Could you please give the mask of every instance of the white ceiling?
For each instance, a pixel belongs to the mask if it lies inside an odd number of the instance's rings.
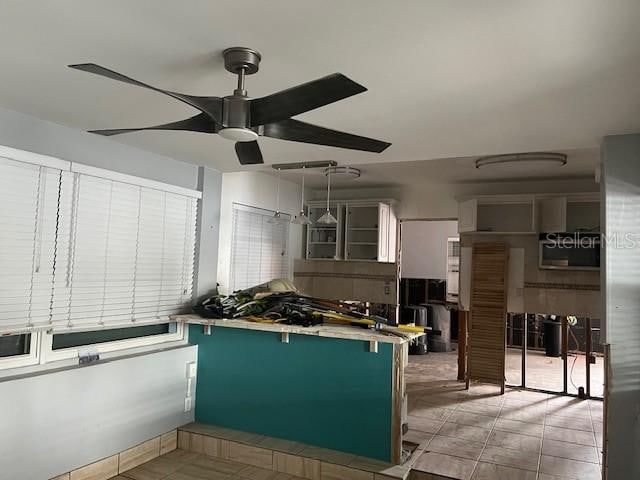
[[[227,95],[233,90],[236,79],[224,70],[220,52],[226,47],[240,45],[255,48],[264,55],[259,73],[246,79],[250,96],[258,97],[338,71],[365,85],[370,91],[300,116],[306,121],[394,143],[381,155],[262,138],[261,145],[267,164],[330,159],[346,164],[371,165],[375,162],[404,162],[523,151],[595,149],[605,134],[640,132],[640,1],[564,0],[455,2],[427,0],[397,2],[378,0],[189,1],[159,0],[148,2],[125,0],[32,2],[5,0],[0,3],[0,106],[80,129],[145,126],[185,118],[194,113],[189,107],[159,94],[66,68],[69,63],[95,62],[161,88],[199,95]],[[186,161],[229,171],[248,169],[237,164],[232,143],[217,136],[179,132],[146,132],[113,137],[118,141]],[[457,162],[441,161],[428,175],[444,174],[441,170],[456,169]]]
[[[421,184],[427,188],[431,184],[453,184],[499,182],[507,182],[525,180],[545,180],[554,178],[563,179],[591,179],[595,182],[595,172],[599,162],[599,148],[557,151],[567,154],[567,163],[563,165],[551,165],[547,163],[529,163],[496,165],[476,168],[475,161],[478,157],[451,158],[405,162],[359,164],[353,166],[361,170],[360,178],[350,178],[344,175],[333,175],[331,181],[333,186],[340,189],[353,188],[396,187]],[[314,189],[326,189],[327,181],[323,168],[305,170],[305,185]],[[280,170],[281,179],[301,183],[302,170]],[[273,168],[269,173],[274,176],[279,175]]]

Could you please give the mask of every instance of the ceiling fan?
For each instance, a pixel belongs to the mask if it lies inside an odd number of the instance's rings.
[[[69,67],[148,89],[170,96],[191,106],[200,111],[198,115],[179,121],[149,127],[121,129],[91,130],[91,133],[109,136],[144,130],[165,130],[192,131],[219,135],[236,142],[235,149],[241,165],[264,163],[257,139],[260,135],[285,140],[380,153],[392,144],[374,139],[333,130],[293,119],[297,115],[366,91],[366,88],[338,72],[264,97],[253,99],[249,98],[245,89],[245,76],[258,72],[261,55],[252,49],[241,47],[232,47],[223,52],[226,70],[237,75],[237,87],[232,94],[224,97],[193,96],[156,88],[92,63],[69,65]]]

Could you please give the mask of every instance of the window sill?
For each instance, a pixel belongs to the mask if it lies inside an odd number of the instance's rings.
[[[54,361],[50,359],[48,363],[27,366],[23,367],[9,368],[0,371],[0,383],[3,382],[21,379],[80,368],[84,368],[102,364],[109,362],[122,360],[134,357],[152,354],[179,348],[185,348],[190,346],[187,339],[185,338],[175,341],[168,341],[151,345],[136,347],[100,354],[100,360],[88,364],[80,365],[77,357],[62,359]]]

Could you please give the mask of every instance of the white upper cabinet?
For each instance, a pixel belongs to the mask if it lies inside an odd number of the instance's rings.
[[[458,230],[460,233],[467,232],[473,232],[477,230],[477,213],[478,203],[477,199],[473,199],[465,201],[459,203],[458,226]]]
[[[321,205],[315,205],[309,204],[308,209],[308,217],[312,224],[307,226],[306,259],[324,259],[337,260],[342,259],[342,255],[344,250],[344,205],[340,204],[330,204],[330,213],[336,218],[338,224],[326,224],[318,223],[318,219],[326,213],[326,202]]]
[[[574,232],[578,231],[595,232],[599,230],[599,201],[597,193],[571,193],[573,194],[513,195],[480,196],[459,203],[458,230],[461,233],[510,234],[536,234],[540,232]]]
[[[390,203],[386,202],[359,202],[346,204],[345,230],[346,234],[345,249],[345,260],[363,260],[383,262],[395,262],[395,250],[396,220]]]
[[[317,218],[326,212],[326,204],[312,202],[308,204],[309,217],[313,224],[307,227],[307,244],[306,259],[352,260],[360,261],[395,262],[396,254],[396,229],[397,221],[392,206],[392,201],[364,200],[343,201],[337,200],[331,207],[331,212],[338,221],[337,225],[327,225],[317,224]]]
[[[542,232],[563,232],[567,231],[567,197],[555,197],[553,198],[547,198],[538,200],[538,230]]]

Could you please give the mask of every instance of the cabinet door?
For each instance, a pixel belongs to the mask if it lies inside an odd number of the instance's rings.
[[[389,262],[389,218],[390,206],[387,204],[379,203],[378,208],[378,214],[379,218],[378,225],[378,262]]]
[[[562,232],[566,231],[567,221],[567,201],[566,197],[558,197],[556,198],[543,199],[538,202],[539,212],[539,232]]]
[[[459,203],[458,226],[458,233],[469,232],[477,231],[477,199],[472,199],[470,200]]]

